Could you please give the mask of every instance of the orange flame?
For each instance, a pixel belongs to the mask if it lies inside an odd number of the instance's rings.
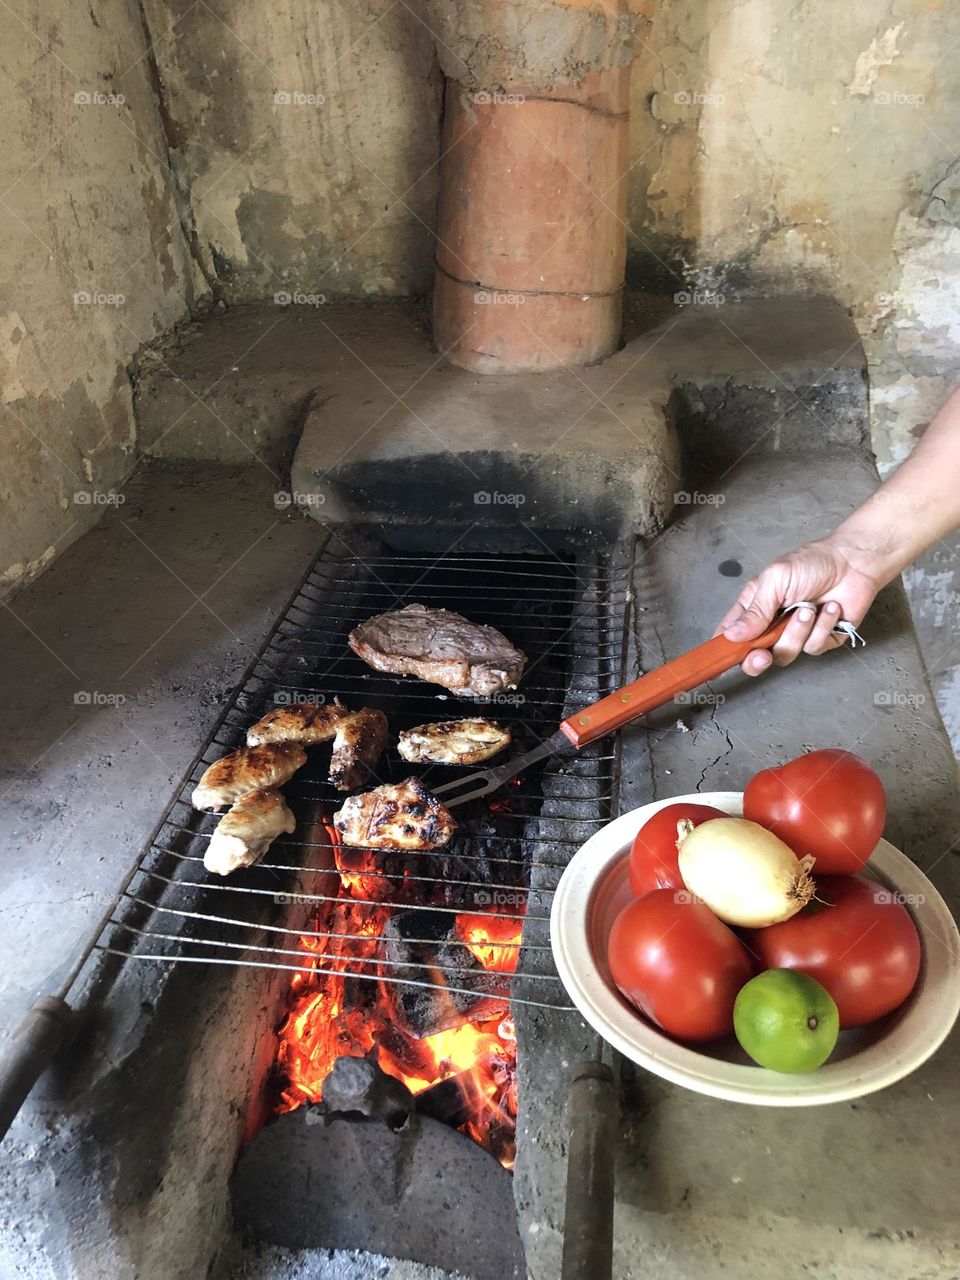
[[[444,1080],[456,1077],[464,1098],[468,1118],[461,1129],[512,1168],[516,1109],[516,1039],[511,1018],[484,1015],[418,1040],[402,1031],[391,1005],[390,983],[349,979],[357,998],[347,992],[348,974],[380,975],[379,937],[391,909],[379,904],[390,898],[390,880],[379,871],[374,852],[344,848],[333,828],[328,828],[344,893],[332,906],[325,933],[321,928],[300,938],[306,970],[295,973],[291,980],[287,1014],[278,1031],[277,1065],[284,1081],[275,1110],[281,1113],[321,1099],[323,1082],[338,1057],[374,1055],[380,1067],[418,1094]],[[456,916],[456,932],[469,952],[487,971],[509,973],[516,969],[520,938],[520,921],[501,916],[468,914]]]
[[[512,973],[516,971],[521,937],[521,922],[511,917],[462,915],[457,917],[457,931],[471,952],[484,968],[501,973]]]

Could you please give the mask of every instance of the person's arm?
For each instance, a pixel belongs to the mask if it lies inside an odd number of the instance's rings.
[[[845,642],[831,631],[841,617],[858,626],[879,591],[927,548],[960,526],[960,389],[954,392],[931,423],[911,455],[892,476],[832,533],[782,556],[747,583],[717,629],[733,641],[758,637],[783,605],[806,599],[819,605],[819,610],[798,609],[772,653],[765,650],[752,650],[742,665],[748,675],[759,675],[773,664],[788,665],[802,652],[820,654]]]

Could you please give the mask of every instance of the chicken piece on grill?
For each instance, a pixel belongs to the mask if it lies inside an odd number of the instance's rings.
[[[352,650],[370,666],[377,670],[402,675],[414,675],[465,696],[489,697],[516,686],[526,661],[526,656],[493,627],[472,622],[455,612],[411,603],[402,609],[372,617],[351,631],[348,642]]]
[[[397,784],[388,784],[348,798],[341,809],[334,814],[334,823],[345,844],[360,847],[412,850],[430,850],[444,847],[450,840],[457,825],[448,810],[412,776]]]
[[[194,807],[200,809],[216,808],[231,804],[246,793],[258,789],[277,787],[288,781],[307,760],[306,751],[297,743],[287,742],[269,744],[239,749],[218,760],[207,768],[193,792],[192,801]]]
[[[512,736],[509,730],[491,721],[480,719],[462,719],[423,724],[399,733],[398,752],[405,761],[417,763],[425,762],[470,765],[487,760],[509,745]]]
[[[224,876],[244,867],[252,866],[262,858],[274,840],[282,833],[292,834],[295,828],[295,819],[280,792],[260,787],[239,797],[220,821],[210,840],[204,858],[204,866],[210,872]]]
[[[365,785],[369,779],[371,771],[387,745],[389,731],[387,718],[382,711],[371,708],[364,708],[359,711],[346,715],[337,725],[328,777],[330,782],[339,790],[346,791]]]
[[[332,704],[300,704],[278,707],[265,715],[247,730],[246,740],[248,747],[272,743],[297,742],[307,747],[333,738],[341,721],[352,713],[336,699]]]

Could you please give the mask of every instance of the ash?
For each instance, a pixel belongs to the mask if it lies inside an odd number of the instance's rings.
[[[411,1262],[360,1251],[330,1250],[292,1250],[266,1245],[255,1245],[245,1249],[229,1275],[229,1280],[471,1280],[459,1272],[453,1273]]]

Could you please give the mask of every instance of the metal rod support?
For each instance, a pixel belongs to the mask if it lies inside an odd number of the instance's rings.
[[[576,1070],[568,1099],[569,1133],[568,1166],[561,1280],[609,1280],[612,1270],[615,1173],[614,1165],[617,1119],[617,1094],[612,1069],[600,1061],[583,1062]]]
[[[5,1045],[0,1056],[0,1140],[4,1137],[32,1087],[48,1066],[65,1039],[72,1015],[71,1007],[60,997],[48,996],[38,1000]]]

